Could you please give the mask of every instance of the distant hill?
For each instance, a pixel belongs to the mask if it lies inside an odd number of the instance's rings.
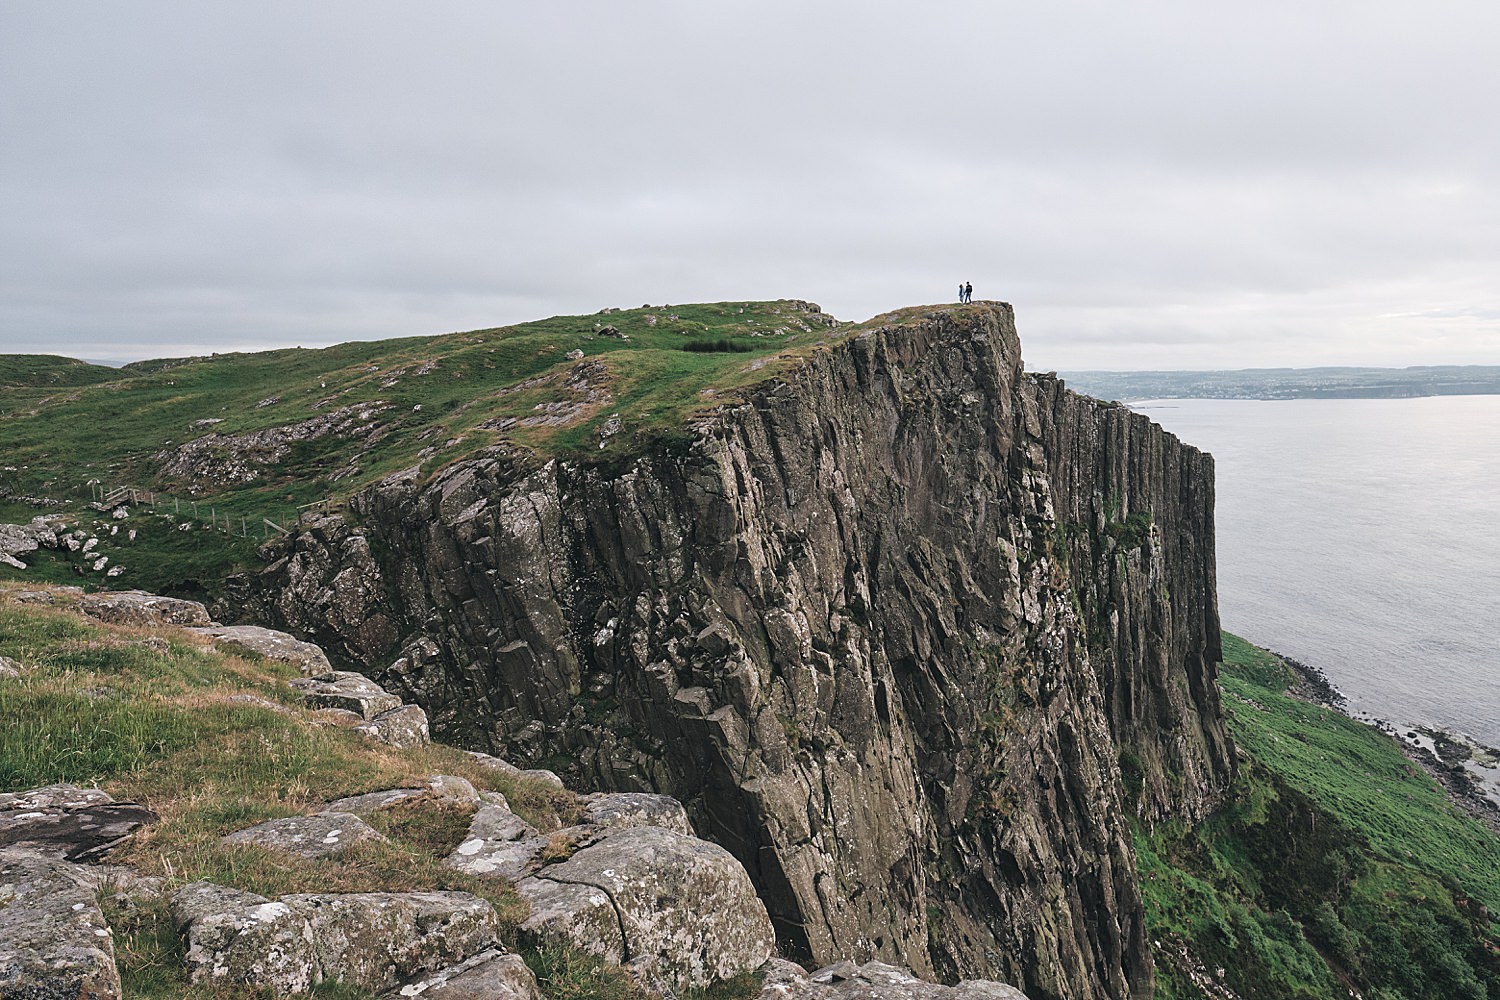
[[[16,354],[12,355],[0,355],[0,388],[27,387],[41,388],[91,385],[120,378],[122,372],[113,368],[55,355]]]
[[[1500,366],[1425,366],[1402,368],[1342,367],[1177,371],[1083,371],[1058,373],[1072,389],[1095,397],[1122,401],[1161,398],[1280,399],[1335,398],[1404,398],[1443,395],[1500,394]]]

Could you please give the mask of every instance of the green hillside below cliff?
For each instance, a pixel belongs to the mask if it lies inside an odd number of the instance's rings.
[[[1172,823],[1135,834],[1157,968],[1158,998],[1234,997],[1274,999],[1348,997],[1351,989],[1368,1000],[1477,1000],[1500,997],[1500,837],[1450,804],[1440,787],[1404,756],[1398,743],[1377,729],[1288,694],[1298,679],[1285,662],[1228,634],[1220,683],[1230,727],[1243,758],[1228,806],[1196,829]]]

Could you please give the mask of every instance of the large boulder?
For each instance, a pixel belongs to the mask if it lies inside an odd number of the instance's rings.
[[[332,667],[322,649],[315,644],[299,640],[286,632],[250,625],[222,626],[195,627],[194,632],[213,638],[218,646],[232,651],[253,653],[270,660],[288,663],[296,667],[304,677],[329,673]]]
[[[210,616],[202,603],[154,595],[140,591],[87,594],[80,601],[81,610],[92,617],[113,624],[144,626],[169,624],[183,626],[207,626],[211,624]]]
[[[544,769],[522,769],[500,758],[477,751],[469,751],[468,755],[475,763],[484,768],[516,779],[540,781],[560,789],[565,787],[563,781],[555,772]]]
[[[101,790],[60,784],[0,796],[0,846],[26,845],[50,856],[75,861],[97,860],[130,837],[143,825],[156,822],[159,817],[145,806],[129,802],[117,802]]]
[[[387,839],[356,815],[346,812],[324,812],[314,815],[289,817],[268,821],[224,836],[221,841],[227,844],[249,844],[309,859],[340,857],[351,845],[368,840],[383,840]]]
[[[19,848],[0,848],[0,997],[18,1000],[115,1000],[122,994],[114,956],[113,939],[96,899],[96,886],[78,866]]]
[[[614,831],[559,863],[545,866],[516,886],[533,908],[522,930],[539,944],[559,944],[587,951],[626,965],[648,982],[676,990],[698,987],[754,970],[770,957],[775,941],[772,925],[742,865],[722,847],[659,827],[643,826]]]
[[[454,966],[497,946],[498,919],[490,903],[465,892],[294,894],[275,900],[199,881],[182,888],[172,898],[173,914],[187,945],[185,957],[192,980],[244,984],[281,993],[305,993],[321,982],[334,981],[373,991],[390,990],[437,971]]]
[[[384,743],[398,749],[409,749],[430,743],[428,720],[426,713],[418,705],[404,704],[393,709],[379,713],[367,721],[354,726],[353,729],[378,742]]]
[[[27,564],[16,557],[32,553],[40,547],[55,547],[58,542],[54,526],[45,518],[39,516],[26,525],[0,524],[0,563],[25,570]]]

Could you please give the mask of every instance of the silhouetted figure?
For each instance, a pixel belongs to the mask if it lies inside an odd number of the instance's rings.
[[[972,301],[972,284],[966,282],[964,287],[963,300],[966,304]]]

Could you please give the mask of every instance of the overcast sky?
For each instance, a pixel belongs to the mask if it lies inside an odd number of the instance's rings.
[[[0,350],[119,360],[455,331],[614,306],[789,297],[812,299],[842,319],[862,319],[900,305],[952,301],[959,280],[1015,305],[1028,367],[1043,369],[1500,363],[1500,12],[1495,0],[1063,2],[494,2],[490,0],[227,2],[0,0]]]

